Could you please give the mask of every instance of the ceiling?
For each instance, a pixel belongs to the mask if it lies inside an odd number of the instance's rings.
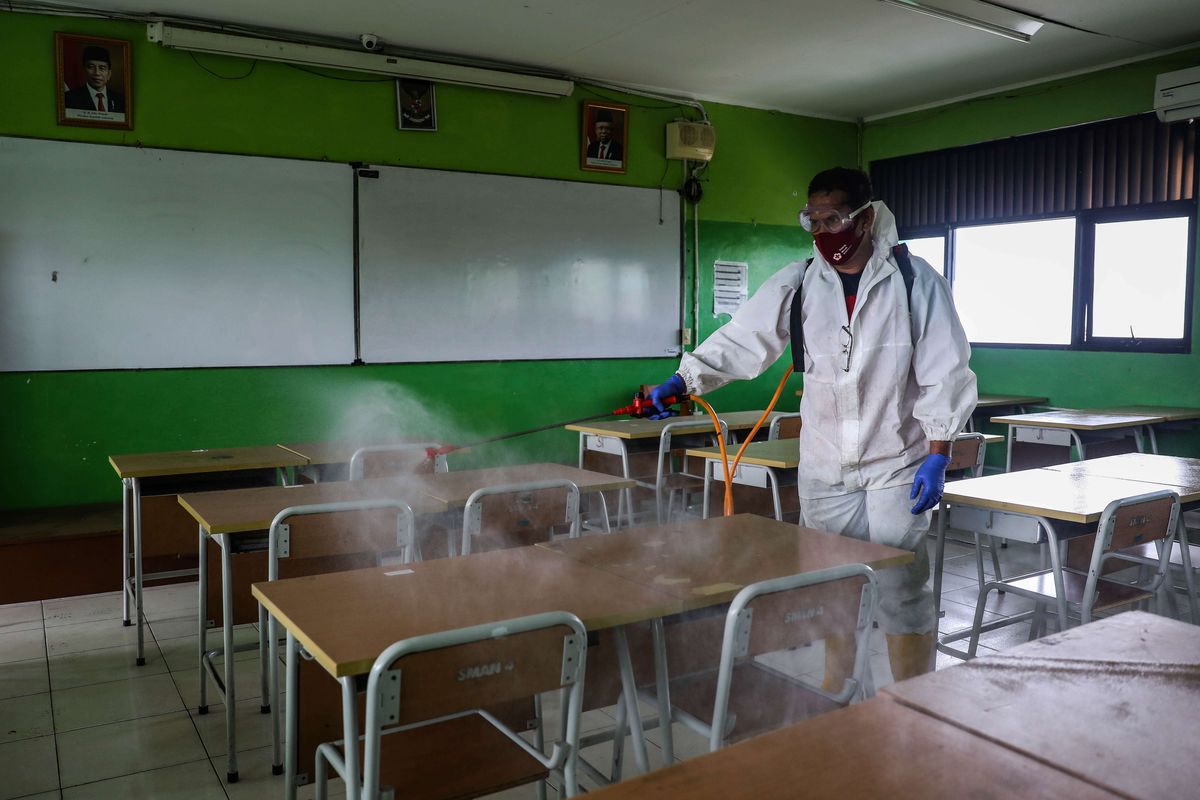
[[[369,31],[396,48],[495,61],[704,99],[839,118],[872,117],[1200,43],[1200,14],[1196,0],[926,0],[927,4],[1011,25],[1022,17],[998,6],[1051,19],[1027,45],[871,0],[604,0],[338,0],[88,0],[72,5],[108,11],[190,18],[356,41]]]

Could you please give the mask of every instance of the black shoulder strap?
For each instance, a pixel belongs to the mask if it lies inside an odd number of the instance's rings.
[[[802,313],[801,292],[799,286],[793,298],[789,319],[792,356],[794,371],[800,373],[804,371]],[[901,242],[892,248],[892,254],[895,259],[904,282],[910,314],[912,293],[915,278],[915,274],[907,245]],[[813,257],[806,261],[806,273],[813,261]],[[804,281],[801,277],[801,287]]]
[[[905,243],[896,244],[892,249],[892,254],[896,261],[905,284],[906,294],[910,311],[911,311],[911,304],[912,292],[915,279],[915,273],[912,264],[908,248]]]
[[[803,340],[801,290],[804,278],[814,259],[809,257],[806,262],[805,272],[794,295],[789,317],[789,322],[793,364],[794,372],[804,373]]]

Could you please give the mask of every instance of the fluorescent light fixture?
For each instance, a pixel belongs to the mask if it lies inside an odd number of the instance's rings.
[[[1033,35],[1042,27],[1041,23],[1030,20],[1021,22],[1020,26],[1023,30],[1012,28],[921,3],[914,0],[880,0],[882,2],[928,16],[947,21],[1023,43],[1030,42]]]
[[[196,52],[231,56],[399,77],[408,77],[440,82],[552,97],[568,97],[573,91],[573,81],[455,64],[406,58],[379,53],[297,43],[186,28],[163,22],[147,24],[147,39],[163,46]]]

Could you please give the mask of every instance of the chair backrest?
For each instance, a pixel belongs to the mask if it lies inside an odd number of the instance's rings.
[[[424,464],[426,451],[439,449],[442,445],[435,442],[413,442],[407,443],[380,445],[371,445],[360,447],[352,454],[349,464],[349,480],[358,480],[363,478],[367,463],[383,456],[391,456],[401,464],[390,465],[393,472],[408,472],[417,471],[420,466]],[[448,472],[448,463],[446,455],[440,454],[434,457],[434,472]]]
[[[570,525],[569,537],[578,537],[581,529],[580,514],[580,490],[574,482],[565,478],[542,481],[484,487],[472,493],[465,504],[460,554],[468,555],[481,544],[491,549],[526,545],[548,540],[552,526],[563,523]]]
[[[802,425],[800,412],[791,412],[777,415],[771,422],[768,432],[768,441],[780,439],[793,439],[799,437]]]
[[[403,561],[412,561],[417,557],[415,537],[415,516],[411,506],[403,500],[391,499],[369,499],[288,507],[280,511],[272,521],[269,530],[269,547],[268,580],[279,580],[280,559],[308,559],[323,558],[332,559],[349,554],[372,554],[376,561],[385,548],[394,543],[394,549],[399,550]],[[343,515],[357,511],[347,524],[334,524],[322,530],[305,531],[308,535],[294,537],[289,519],[319,515]],[[381,537],[377,526],[364,523],[358,512],[395,512],[394,541],[389,531]]]
[[[1170,489],[1112,501],[1106,508],[1098,526],[1089,572],[1099,572],[1103,561],[1118,551],[1155,541],[1171,539],[1177,533],[1180,504],[1178,495]],[[1162,569],[1169,561],[1171,547],[1162,548]]]
[[[983,468],[986,452],[986,446],[983,434],[979,433],[965,433],[957,436],[953,442],[952,451],[949,463],[946,469],[946,473],[969,472],[971,477],[979,477],[983,475]]]
[[[656,474],[656,486],[661,487],[668,471],[667,467],[671,453],[671,444],[673,432],[682,428],[696,428],[696,418],[675,420],[664,425],[660,433],[660,438]],[[728,424],[723,420],[718,420],[723,441],[729,442]],[[715,435],[710,431],[705,431],[709,435]]]
[[[745,587],[736,595],[726,615],[710,736],[710,750],[720,749],[727,734],[727,716],[735,662],[766,653],[797,647],[828,637],[853,637],[855,645],[854,666],[841,691],[827,698],[844,706],[866,689],[869,664],[869,637],[877,605],[878,588],[874,571],[865,564],[853,564],[758,582]],[[818,687],[806,687],[815,693],[824,694]]]
[[[387,647],[376,659],[367,679],[363,782],[363,798],[375,798],[379,790],[380,740],[383,729],[478,711],[527,751],[531,747],[482,707],[569,687],[564,740],[554,746],[551,763],[577,757],[588,634],[579,618],[568,612],[550,612],[400,640]]]

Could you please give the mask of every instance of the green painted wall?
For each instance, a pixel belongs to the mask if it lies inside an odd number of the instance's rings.
[[[662,158],[663,125],[683,113],[679,106],[582,86],[569,98],[557,100],[439,85],[437,134],[397,132],[393,83],[341,73],[322,78],[284,65],[218,57],[191,55],[149,44],[142,25],[0,12],[0,70],[7,76],[4,102],[0,104],[0,135],[413,166],[677,188],[682,180],[680,165]],[[322,438],[365,429],[459,440],[539,425],[623,405],[636,384],[661,380],[676,364],[666,359],[328,367],[0,374],[0,439],[7,464],[18,465],[0,481],[0,509],[116,500],[120,489],[105,459],[112,453],[242,445]],[[700,332],[711,332],[711,263],[717,258],[747,261],[752,265],[752,289],[781,264],[806,255],[808,245],[793,223],[810,176],[829,165],[855,163],[857,149],[855,125],[715,104],[707,107],[718,134],[717,156],[703,176],[706,195],[700,206]],[[52,33],[57,30],[130,39],[133,43],[135,130],[120,132],[56,126]],[[580,104],[587,98],[607,98],[632,103],[628,176],[611,176],[578,170]],[[507,459],[574,459],[575,437],[559,430],[468,454],[467,463],[492,463]],[[782,373],[777,370],[756,381],[713,396],[719,408],[762,406]],[[793,395],[781,407],[795,408]]]
[[[1150,111],[1156,74],[1200,64],[1200,49],[1187,52],[865,124],[862,147],[865,161],[968,144]],[[971,359],[983,391],[1046,394],[1056,406],[1089,407],[1118,404],[1200,405],[1200,301],[1194,308],[1192,354],[1186,355],[1135,354],[976,348]],[[1200,443],[1194,438],[1175,438],[1166,443],[1171,452],[1200,452]]]

